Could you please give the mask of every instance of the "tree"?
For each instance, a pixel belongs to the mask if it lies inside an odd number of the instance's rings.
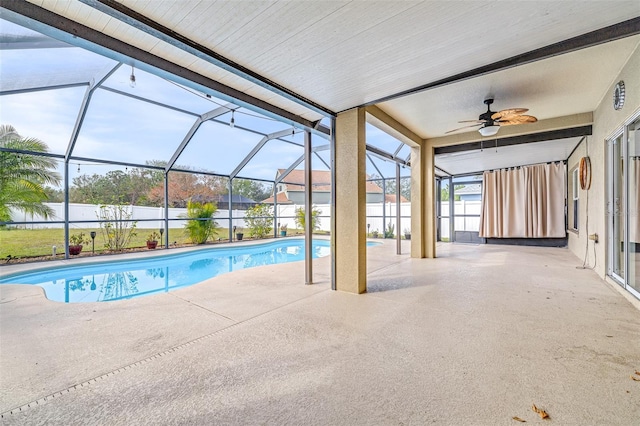
[[[233,179],[232,190],[234,195],[240,195],[259,202],[271,196],[272,190],[272,186],[256,181],[245,179]]]
[[[89,204],[108,204],[119,203],[118,194],[114,192],[114,185],[107,177],[96,174],[89,175],[85,174],[73,178],[69,196],[70,202]]]
[[[55,160],[46,156],[32,155],[20,152],[3,151],[0,154],[0,221],[6,222],[11,221],[10,209],[14,208],[27,213],[40,215],[46,218],[54,215],[54,210],[44,204],[48,199],[47,190],[47,185],[57,186],[61,181],[60,175],[54,171],[57,165]],[[7,125],[0,125],[0,148],[11,150],[16,150],[39,153],[48,153],[48,148],[47,144],[36,138],[21,137],[13,126]]]
[[[227,192],[226,178],[215,176],[200,174],[193,172],[176,172],[174,171],[169,173],[168,182],[168,205],[171,207],[185,207],[190,199],[200,202],[207,202],[213,200],[217,194],[223,194]],[[153,203],[162,204],[164,199],[164,183],[160,182],[149,190],[148,195],[149,201]],[[184,167],[179,167],[182,169],[188,169]]]
[[[70,190],[70,201],[78,203],[99,204],[123,204],[147,206],[164,206],[165,191],[164,182],[164,170],[158,168],[165,168],[167,163],[160,160],[148,160],[145,164],[155,168],[138,167],[128,168],[124,170],[113,170],[103,174],[81,175],[74,178]],[[183,172],[171,171],[169,175],[168,191],[169,195],[168,203],[170,207],[185,207],[190,199],[200,202],[212,202],[218,194],[223,194],[227,192],[227,179],[223,177],[207,175],[195,172]],[[178,169],[189,170],[188,166],[177,166]]]
[[[446,186],[441,189],[441,201],[449,201],[449,184],[446,185]],[[455,190],[461,189],[465,187],[465,185],[454,185]],[[460,196],[455,194],[454,201],[460,201]]]
[[[400,195],[410,201],[411,199],[411,182],[409,177],[405,177],[400,179]],[[396,194],[396,182],[395,178],[390,178],[392,179],[387,179],[385,184],[386,188],[386,194]]]
[[[61,189],[56,188],[52,187],[47,187],[46,186],[45,191],[47,195],[47,201],[51,203],[60,203],[64,202],[65,198],[64,195],[64,191]]]
[[[127,171],[117,170],[112,170],[103,175],[96,174],[90,175],[85,174],[75,177],[72,182],[73,186],[70,190],[70,201],[78,203],[99,204],[120,204],[143,205],[154,205],[154,200],[150,199],[151,189],[158,184],[162,189],[163,171],[141,168],[133,168]]]

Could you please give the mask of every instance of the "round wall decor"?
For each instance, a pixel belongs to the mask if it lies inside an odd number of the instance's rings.
[[[616,85],[614,89],[613,98],[613,105],[615,110],[619,110],[623,107],[625,99],[625,88],[624,81],[620,80]]]
[[[589,157],[581,157],[579,165],[579,172],[580,186],[582,190],[589,190],[591,185],[591,166]]]

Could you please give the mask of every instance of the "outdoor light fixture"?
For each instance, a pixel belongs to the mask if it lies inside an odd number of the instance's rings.
[[[231,110],[232,114],[231,115],[230,123],[229,124],[231,128],[233,128],[235,127],[235,123],[234,114],[235,110]]]
[[[92,240],[92,254],[96,253],[95,252],[95,241],[96,233],[95,231],[91,231],[90,234],[90,236]]]
[[[491,136],[496,135],[500,127],[501,126],[495,125],[492,125],[488,126],[484,126],[479,129],[480,134],[483,136]]]
[[[134,68],[132,64],[132,70],[130,78],[129,84],[131,88],[135,88],[136,86],[136,79],[134,73]]]

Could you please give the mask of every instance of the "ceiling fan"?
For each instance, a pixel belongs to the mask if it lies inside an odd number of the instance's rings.
[[[483,100],[487,107],[487,111],[480,115],[478,120],[471,120],[459,121],[459,123],[475,123],[470,125],[465,126],[446,132],[446,134],[454,132],[462,129],[474,127],[479,127],[479,132],[484,136],[492,136],[496,134],[501,126],[523,124],[536,122],[538,118],[528,115],[522,115],[529,110],[525,108],[517,108],[505,109],[498,112],[494,112],[490,110],[490,106],[495,100],[491,98]]]

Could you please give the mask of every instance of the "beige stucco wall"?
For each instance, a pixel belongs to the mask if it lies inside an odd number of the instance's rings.
[[[640,44],[635,50],[618,75],[613,78],[610,85],[597,108],[594,112],[593,135],[588,137],[568,160],[568,170],[574,168],[582,157],[588,153],[592,167],[592,184],[588,194],[588,199],[589,208],[587,213],[587,196],[586,191],[581,191],[580,195],[579,218],[579,233],[569,232],[569,249],[582,259],[585,254],[588,234],[598,233],[600,241],[595,247],[595,260],[593,242],[589,242],[588,263],[592,266],[597,259],[596,271],[601,277],[605,277],[606,269],[606,171],[605,167],[606,151],[606,140],[619,129],[640,109]],[[624,80],[626,89],[626,99],[623,109],[616,111],[613,107],[613,92],[615,85],[620,80]],[[588,213],[589,229],[585,228]]]

